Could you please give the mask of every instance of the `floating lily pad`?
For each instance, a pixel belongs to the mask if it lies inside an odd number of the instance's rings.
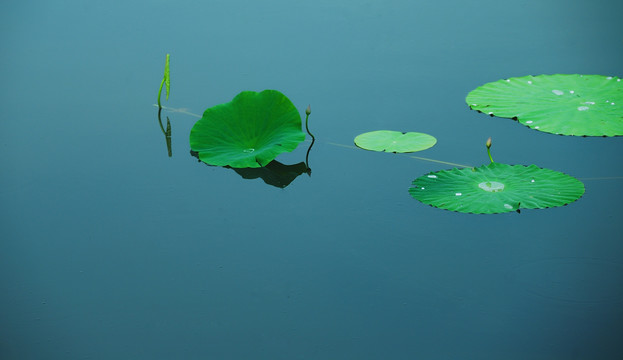
[[[453,169],[430,173],[414,180],[409,191],[412,197],[428,205],[448,210],[466,213],[488,214],[515,211],[521,208],[530,209],[539,209],[566,205],[579,199],[585,191],[583,183],[573,177],[553,170],[540,168],[536,166],[510,165],[493,162],[476,168]]]
[[[436,138],[428,134],[413,132],[404,132],[384,130],[379,130],[360,134],[353,140],[358,147],[368,150],[385,152],[404,153],[421,151],[432,147],[437,142]]]
[[[620,78],[598,75],[557,74],[519,77],[488,83],[477,88],[468,94],[466,100],[471,109],[494,116],[514,119],[531,128],[545,132],[564,135],[593,136],[623,136],[623,83]]]
[[[235,168],[254,168],[264,166],[284,152],[289,152],[293,150],[306,138],[301,129],[302,124],[300,114],[289,99],[281,93],[275,90],[265,90],[261,92],[244,91],[239,94],[230,102],[218,105],[208,109],[204,113],[202,118],[194,124],[190,134],[190,144],[191,150],[198,153],[198,158],[207,164],[219,166],[229,166]]]

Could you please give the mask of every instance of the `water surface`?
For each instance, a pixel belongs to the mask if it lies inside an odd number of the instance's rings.
[[[623,59],[623,5],[610,1],[486,1],[474,2],[353,1],[137,1],[121,2],[37,1],[6,4],[0,22],[1,107],[0,246],[0,356],[7,359],[346,359],[620,359],[623,353],[623,279],[621,138],[587,138],[558,136],[537,132],[508,119],[492,118],[469,110],[463,99],[470,90],[489,81],[531,74],[575,73],[620,76]],[[204,166],[189,154],[188,135],[196,116],[164,110],[172,126],[172,158],[168,154],[154,106],[167,52],[171,54],[171,97],[162,104],[200,115],[207,107],[231,100],[241,90],[277,89],[289,97],[301,112],[311,103],[310,127],[318,139],[309,157],[312,176],[302,175],[284,189],[240,177],[234,170]],[[574,175],[585,183],[586,194],[568,207],[488,216],[461,214],[428,207],[411,198],[407,190],[413,178],[452,166],[405,156],[349,148],[356,134],[379,129],[426,132],[438,138],[436,146],[415,156],[474,166],[488,162],[484,141],[491,135],[495,160],[511,164],[535,164]],[[306,142],[295,152],[278,157],[286,165],[305,160]]]

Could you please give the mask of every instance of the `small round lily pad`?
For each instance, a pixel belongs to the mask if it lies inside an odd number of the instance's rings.
[[[379,130],[360,134],[354,140],[355,144],[360,148],[373,151],[400,153],[405,153],[421,151],[434,146],[437,141],[435,137],[427,134],[415,132],[404,132],[385,130]]]
[[[515,77],[485,84],[467,94],[466,101],[471,109],[493,116],[513,119],[533,129],[554,134],[585,136],[623,136],[623,83],[619,77],[599,75],[557,74],[532,76]]]
[[[302,124],[299,112],[288,98],[277,90],[265,90],[261,92],[244,91],[239,94],[230,102],[211,107],[205,111],[202,118],[193,125],[190,135],[190,146],[192,151],[197,153],[198,158],[209,165],[224,166],[229,166],[233,168],[253,168],[265,166],[283,152],[289,152],[293,150],[306,138],[301,129]]]
[[[448,210],[466,213],[489,214],[516,211],[521,208],[530,209],[539,209],[566,205],[579,199],[585,191],[583,183],[571,176],[557,171],[541,168],[535,165],[511,165],[493,162],[493,163],[474,168],[454,169],[429,173],[414,180],[409,191],[410,195],[425,204]]]

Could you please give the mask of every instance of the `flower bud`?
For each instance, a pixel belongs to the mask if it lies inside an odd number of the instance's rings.
[[[311,113],[311,108],[309,104],[305,111],[306,115],[310,115]]]
[[[486,142],[486,147],[489,149],[490,148],[492,144],[492,140],[491,137],[489,137]]]

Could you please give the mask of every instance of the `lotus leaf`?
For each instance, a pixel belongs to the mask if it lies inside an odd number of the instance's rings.
[[[400,153],[416,152],[430,148],[437,142],[436,138],[428,134],[413,132],[405,132],[381,130],[359,134],[354,140],[355,144],[359,147],[367,150]]]
[[[409,191],[412,197],[428,205],[448,210],[466,213],[488,214],[515,211],[521,208],[532,209],[548,208],[566,205],[580,198],[585,191],[583,183],[573,177],[553,170],[540,168],[535,165],[526,166],[520,165],[510,165],[494,162],[477,168],[453,169],[430,173],[414,180]]]
[[[192,150],[198,153],[198,158],[207,164],[219,166],[229,166],[235,168],[253,168],[265,166],[283,152],[289,152],[293,150],[306,138],[301,129],[302,124],[300,114],[289,99],[281,93],[275,90],[265,90],[261,92],[244,91],[239,94],[230,102],[211,107],[205,111],[202,118],[195,123],[191,130],[190,137],[190,146]]]
[[[551,75],[528,76],[511,78],[485,84],[470,92],[467,96],[466,101],[470,108],[494,116],[514,119],[531,128],[545,132],[564,135],[593,136],[616,136],[623,135],[623,83],[620,78],[598,75],[557,74]]]

